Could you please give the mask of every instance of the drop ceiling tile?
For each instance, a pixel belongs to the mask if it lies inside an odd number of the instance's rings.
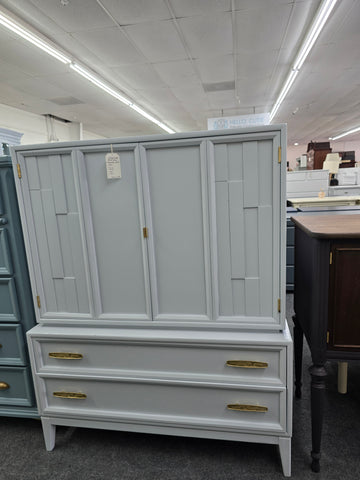
[[[128,25],[157,20],[163,20],[170,19],[170,13],[164,1],[165,0],[121,0],[121,2],[118,0],[101,0],[103,4],[120,25]]]
[[[177,31],[172,21],[162,21],[158,22],[152,22],[124,27],[126,31],[133,41],[150,62],[157,62],[186,59],[187,56]]]
[[[142,64],[125,65],[120,68],[113,68],[112,70],[118,77],[121,84],[122,79],[126,80],[127,83],[131,85],[132,89],[144,89],[154,87],[164,87],[165,85],[155,70],[150,64],[146,64],[142,63]]]
[[[185,17],[189,17],[193,16],[219,12],[226,12],[231,10],[231,0],[170,0],[170,3],[175,14],[177,18]]]
[[[65,32],[75,32],[83,30],[107,27],[113,26],[114,24],[110,17],[103,10],[96,1],[82,0],[71,0],[64,6],[61,1],[35,0],[30,1],[44,14],[51,19],[53,19]]]
[[[207,96],[209,103],[210,107],[216,109],[232,108],[234,105],[236,101],[235,96],[235,91],[233,90],[231,91],[225,91],[208,93]]]
[[[169,88],[165,87],[163,88],[151,88],[139,89],[139,93],[145,98],[146,98],[149,104],[151,103],[155,108],[160,109],[167,107],[172,107],[175,109],[179,104],[179,100],[172,92]]]
[[[212,83],[228,81],[234,81],[234,59],[233,55],[218,55],[220,56],[204,57],[195,60],[198,70],[200,73],[202,83]]]
[[[18,79],[27,80],[25,79],[33,78],[29,75],[23,72],[20,68],[15,65],[12,65],[8,63],[1,59],[0,64],[0,82],[10,83],[11,84]],[[1,58],[1,54],[0,53],[0,58]]]
[[[5,49],[0,47],[0,62],[3,61],[16,67],[28,75],[40,75],[50,73],[62,73],[67,67],[57,60],[24,40],[14,40],[8,44]]]
[[[165,83],[170,87],[188,85],[195,84],[199,84],[200,80],[197,75],[196,70],[193,63],[189,60],[182,60],[178,61],[173,61],[158,63],[154,63],[153,66],[154,68]]]
[[[41,98],[46,99],[58,97],[63,97],[69,94],[60,87],[49,83],[47,78],[35,77],[29,78],[20,78],[12,80],[12,86],[17,89],[40,99]]]
[[[72,36],[82,44],[87,49],[97,56],[98,59],[105,65],[111,67],[139,62],[143,62],[146,58],[141,53],[126,37],[119,27],[114,26],[106,29],[99,29],[76,32]]]
[[[231,54],[233,52],[232,31],[231,17],[230,13],[219,13],[217,14],[191,17],[179,19],[179,24],[182,31],[193,58]]]
[[[236,12],[235,16],[236,20],[237,36],[237,53],[247,53],[251,45],[251,52],[262,52],[270,50],[276,50],[281,48],[283,39],[291,16],[292,7],[291,3],[277,8],[267,8],[256,10],[247,10]]]

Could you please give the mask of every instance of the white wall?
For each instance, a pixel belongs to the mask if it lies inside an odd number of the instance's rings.
[[[330,146],[333,152],[350,151],[355,151],[355,160],[360,163],[360,141],[345,141],[339,140],[337,141],[330,141]],[[295,146],[290,144],[287,148],[287,159],[290,168],[294,169],[296,165],[296,158],[303,154],[306,154],[307,150],[307,144],[303,145]]]
[[[46,143],[50,141],[49,134],[51,131],[59,141],[98,139],[103,137],[88,131],[82,131],[82,126],[78,123],[66,123],[54,120],[47,127],[47,121],[45,116],[31,113],[11,107],[6,105],[0,104],[0,127],[18,132],[23,134],[21,141],[21,145],[29,144]]]

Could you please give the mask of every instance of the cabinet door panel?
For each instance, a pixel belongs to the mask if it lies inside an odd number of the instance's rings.
[[[150,261],[154,318],[160,320],[210,320],[210,294],[209,249],[208,241],[209,235],[208,219],[206,170],[204,146],[198,141],[184,144],[170,143],[159,145],[146,145],[142,151],[144,176],[147,189],[145,201],[149,234]]]
[[[98,316],[102,318],[118,318],[126,320],[147,320],[151,318],[149,277],[146,242],[143,236],[144,214],[138,149],[135,145],[119,147],[113,144],[113,151],[119,154],[121,166],[121,179],[107,179],[105,164],[105,157],[110,147],[89,148],[82,151],[83,159],[83,168],[81,176],[82,196],[85,212],[88,204],[87,244],[93,247],[89,249],[90,261],[93,278],[98,279],[93,285]]]
[[[38,154],[34,153],[21,159],[23,171],[23,193],[29,233],[29,246],[34,261],[35,279],[37,284],[32,286],[41,299],[41,317],[50,318],[58,317],[65,318],[89,317],[92,308],[90,298],[90,283],[86,255],[86,246],[81,206],[79,199],[78,175],[76,161],[71,151],[49,152],[44,151]]]
[[[277,150],[280,144],[279,136],[260,137],[256,135],[251,138],[238,139],[234,141],[214,140],[208,142],[208,149],[210,165],[210,189],[212,196],[212,248],[214,304],[216,318],[223,321],[250,322],[254,325],[278,323],[280,318],[277,309],[277,300],[280,296],[280,276],[279,272],[280,254],[278,246],[281,214],[281,193],[278,170]]]

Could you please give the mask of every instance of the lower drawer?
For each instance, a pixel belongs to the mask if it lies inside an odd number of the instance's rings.
[[[229,430],[241,430],[263,432],[280,432],[286,430],[286,390],[268,390],[241,388],[233,385],[223,386],[195,383],[189,385],[181,382],[147,381],[128,381],[47,378],[39,380],[38,388],[45,391],[40,408],[41,415],[62,415],[68,417],[89,417],[131,422],[138,421],[158,424],[162,423],[193,426],[204,426]]]
[[[27,367],[0,367],[0,405],[32,406],[34,402],[30,373],[30,369]]]

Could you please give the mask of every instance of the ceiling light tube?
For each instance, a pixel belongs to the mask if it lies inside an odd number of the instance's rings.
[[[65,64],[71,64],[71,59],[65,55],[60,51],[56,49],[51,45],[38,37],[28,30],[16,23],[8,17],[0,13],[0,24],[4,26],[8,29],[39,48],[55,58]]]
[[[294,62],[293,69],[300,69],[318,37],[336,3],[337,0],[325,0],[322,4],[314,21],[300,49]]]
[[[319,9],[318,10],[310,29],[298,52],[290,72],[287,77],[284,85],[270,113],[270,122],[272,121],[295,79],[299,71],[317,39],[337,1],[338,0],[323,0]]]
[[[100,78],[95,75],[88,70],[74,62],[71,58],[67,56],[48,43],[32,33],[32,32],[13,20],[10,16],[6,15],[2,12],[0,12],[0,24],[47,53],[63,63],[69,65],[71,69],[72,69],[92,83],[121,102],[130,107],[144,117],[164,130],[169,133],[174,133],[176,132],[162,122],[158,120],[118,92]]]
[[[136,105],[135,104],[131,104],[130,107],[136,111],[141,115],[159,126],[160,127],[169,133],[175,133],[175,131],[168,127],[163,123],[158,120],[154,117],[152,116]]]
[[[356,127],[356,128],[350,130],[334,137],[331,137],[328,139],[332,140],[336,140],[343,137],[360,131],[360,127]]]
[[[75,63],[71,63],[69,67],[85,78],[95,85],[114,97],[126,105],[131,107],[132,102],[121,95],[94,75],[87,70]]]
[[[287,94],[293,83],[296,77],[299,72],[298,70],[292,70],[288,76],[286,81],[280,93],[270,114],[270,123],[278,110],[283,100]]]
[[[160,121],[135,104],[131,101],[120,94],[115,90],[108,85],[95,75],[81,66],[75,63],[71,63],[69,67],[104,91],[134,110],[145,118],[149,120],[153,123],[157,125],[168,133],[175,133],[175,131],[170,128]]]

